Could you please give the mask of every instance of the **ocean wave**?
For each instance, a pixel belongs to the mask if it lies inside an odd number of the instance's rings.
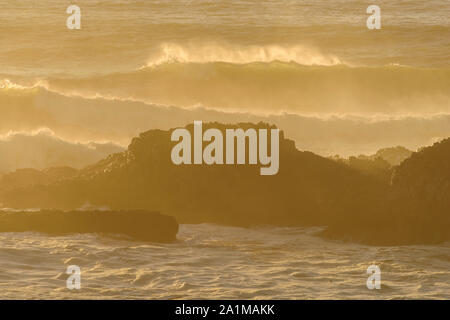
[[[233,64],[247,64],[257,62],[269,63],[277,61],[288,63],[293,62],[302,65],[319,65],[328,66],[342,64],[341,59],[335,55],[322,53],[318,49],[301,45],[253,45],[249,46],[224,44],[195,44],[183,45],[175,43],[162,43],[156,53],[151,56],[144,67],[153,67],[163,64],[176,62],[181,63],[204,63],[225,62]]]
[[[0,135],[0,152],[2,156],[0,160],[0,174],[24,168],[45,169],[51,167],[68,166],[76,168],[80,168],[98,161],[113,153],[122,152],[123,148],[110,142],[97,142],[93,141],[85,142],[69,141],[57,136],[50,128],[42,127],[34,130],[26,131],[9,131]]]
[[[186,62],[164,60],[163,64],[155,61],[150,67],[127,72],[69,78],[21,79],[2,80],[0,90],[0,95],[11,90],[31,90],[37,87],[68,96],[76,96],[93,99],[99,98],[113,100],[137,101],[164,106],[175,106],[183,108],[189,108],[201,106],[223,111],[268,114],[283,112],[290,112],[300,114],[319,114],[348,113],[363,114],[384,113],[393,115],[397,114],[433,114],[441,112],[450,112],[450,68],[422,68],[394,65],[375,67],[354,67],[343,65],[302,65],[296,62],[285,62],[277,60],[234,63],[221,61],[201,62],[194,62],[186,58]]]
[[[84,144],[91,142],[112,142],[121,146],[127,146],[133,137],[150,129],[168,129],[185,125],[196,120],[207,122],[219,121],[227,123],[250,122],[257,123],[261,121],[273,123],[283,130],[288,138],[295,140],[298,148],[326,156],[338,154],[344,156],[375,153],[378,149],[401,145],[413,150],[450,135],[450,117],[449,104],[443,104],[449,95],[433,95],[434,88],[419,88],[419,92],[411,96],[412,102],[422,99],[426,109],[416,109],[414,103],[408,104],[407,93],[401,93],[401,87],[391,79],[386,79],[393,84],[380,84],[380,90],[385,86],[387,91],[380,91],[384,99],[379,100],[380,106],[369,100],[370,94],[377,95],[373,88],[367,87],[365,92],[366,98],[357,101],[357,92],[353,98],[350,93],[341,93],[351,97],[342,101],[335,91],[327,92],[317,79],[313,79],[318,87],[309,91],[291,90],[292,95],[303,98],[297,102],[293,96],[292,109],[285,111],[272,100],[262,101],[269,93],[281,101],[285,98],[281,87],[275,87],[260,91],[260,96],[250,96],[252,92],[256,95],[256,88],[250,86],[248,102],[259,102],[266,107],[271,101],[278,108],[267,108],[260,112],[256,104],[238,108],[230,101],[228,106],[209,104],[211,96],[205,96],[197,107],[181,104],[156,104],[145,101],[156,97],[147,93],[154,89],[139,85],[139,92],[129,99],[135,80],[121,82],[125,74],[116,74],[114,79],[108,77],[100,79],[87,78],[80,80],[66,79],[64,83],[47,81],[49,89],[11,79],[13,89],[0,89],[0,134],[5,138],[20,132],[22,139],[37,141],[43,135],[42,128],[49,128],[54,135],[45,137]],[[184,91],[180,88],[167,89],[167,99],[178,91],[186,97],[193,93],[187,87]],[[315,98],[324,104],[319,108],[306,108],[307,100]],[[424,77],[436,82],[440,74],[433,78],[433,70],[417,70]],[[108,95],[97,93],[109,88],[121,99],[110,99]],[[393,73],[411,69],[403,67],[385,67]],[[220,95],[225,99],[230,98],[233,92],[229,88]],[[317,68],[321,69],[348,68],[344,67],[299,67],[303,69]],[[398,90],[397,100],[392,101],[387,98]],[[236,96],[234,102],[242,102],[245,96]],[[420,84],[421,78],[417,76],[413,83]],[[339,103],[346,104],[345,108],[339,109]],[[129,77],[134,80],[135,74],[130,72]],[[145,76],[146,71],[135,71]],[[169,66],[178,69],[177,63]],[[238,88],[238,84],[229,83]],[[402,96],[405,101],[400,103]],[[169,67],[165,65],[157,68]]]

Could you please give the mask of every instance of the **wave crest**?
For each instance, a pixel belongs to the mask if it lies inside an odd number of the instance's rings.
[[[282,46],[278,45],[270,45],[258,46],[254,45],[248,46],[243,46],[216,44],[193,44],[183,45],[172,43],[164,43],[160,45],[158,52],[149,59],[145,67],[153,67],[163,64],[176,62],[185,63],[200,63],[223,62],[238,64],[245,64],[257,62],[269,63],[277,61],[289,63],[294,62],[301,65],[309,66],[314,65],[329,66],[342,64],[342,62],[336,55],[325,54],[321,53],[318,49],[301,45]]]
[[[26,83],[20,84],[15,81],[11,81],[9,78],[3,78],[5,79],[0,79],[0,89],[5,90],[29,90],[39,88],[43,88],[49,90],[49,86],[47,81],[46,80],[38,79],[39,80],[32,79],[30,84],[30,81],[25,81],[29,83]]]

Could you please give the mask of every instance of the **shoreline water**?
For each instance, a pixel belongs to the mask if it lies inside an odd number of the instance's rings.
[[[450,299],[450,243],[434,246],[409,246],[375,247],[324,240],[313,235],[321,228],[274,228],[270,227],[246,229],[205,224],[195,225],[181,225],[177,242],[170,244],[158,244],[130,241],[122,237],[112,238],[94,234],[64,236],[55,238],[33,233],[20,234],[16,233],[0,234],[0,296],[5,299],[125,299],[240,299]],[[65,288],[66,267],[72,264],[79,265],[82,271],[81,290],[70,291]],[[382,290],[370,290],[366,289],[367,267],[374,263],[380,265],[382,272]]]

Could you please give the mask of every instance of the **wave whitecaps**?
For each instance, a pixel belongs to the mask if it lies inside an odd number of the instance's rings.
[[[251,46],[216,44],[192,44],[184,45],[173,43],[162,43],[156,53],[149,58],[145,67],[152,67],[167,63],[179,62],[180,63],[205,63],[224,62],[234,64],[245,64],[258,62],[267,63],[278,61],[288,63],[295,63],[306,66],[317,65],[328,66],[342,64],[342,62],[337,56],[329,54],[324,54],[315,48],[301,45],[282,46],[278,45]]]
[[[450,112],[431,112],[435,106],[431,104],[427,112],[414,112],[413,108],[407,113],[384,112],[372,113],[309,113],[295,112],[262,115],[243,109],[238,112],[213,110],[213,108],[185,108],[169,107],[136,101],[107,99],[100,96],[94,99],[81,96],[60,94],[41,88],[0,90],[0,135],[6,140],[3,159],[9,159],[7,166],[16,165],[13,154],[17,155],[20,150],[30,151],[29,158],[22,156],[21,161],[27,160],[26,166],[31,166],[30,159],[35,159],[36,155],[56,155],[51,146],[70,144],[61,148],[77,156],[81,155],[81,160],[92,159],[84,154],[100,154],[87,148],[88,141],[112,141],[123,146],[127,145],[132,138],[149,129],[168,129],[185,125],[196,120],[207,122],[220,121],[226,123],[250,122],[257,123],[261,121],[275,124],[284,131],[287,137],[295,140],[298,148],[324,155],[339,154],[343,156],[362,154],[374,154],[379,148],[401,145],[413,150],[429,144],[438,139],[450,136]],[[50,128],[54,134],[47,134],[38,128]],[[69,90],[72,83],[68,82],[60,90]],[[115,93],[127,94],[127,86]],[[39,151],[39,142],[46,146]],[[11,155],[6,158],[6,149]],[[78,85],[77,91],[83,92]]]
[[[442,112],[450,112],[450,69],[438,69],[397,66],[367,67],[351,67],[343,65],[323,66],[305,66],[292,62],[288,62],[257,62],[242,64],[223,62],[177,62],[158,64],[144,69],[105,75],[97,75],[81,78],[54,78],[46,79],[45,85],[52,91],[85,97],[100,97],[119,100],[129,100],[188,108],[194,106],[201,106],[218,110],[271,114],[282,112],[305,114],[356,113],[369,114],[376,113],[399,114],[432,114]]]
[[[2,154],[0,161],[0,174],[23,168],[27,168],[44,169],[49,167],[68,166],[76,168],[80,168],[98,161],[113,153],[120,152],[124,149],[112,143],[100,143],[94,142],[82,143],[64,140],[59,137],[51,130],[47,128],[41,128],[36,130],[20,132],[9,131],[8,133],[0,135],[0,154]]]

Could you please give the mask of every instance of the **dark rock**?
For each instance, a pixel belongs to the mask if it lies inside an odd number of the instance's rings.
[[[37,212],[4,212],[0,213],[0,232],[40,232],[52,235],[59,235],[79,233],[93,233],[120,234],[128,236],[135,240],[157,242],[169,242],[175,240],[178,229],[178,224],[173,217],[162,215],[158,213],[140,210],[118,211],[69,211],[69,212],[49,210],[42,210]]]

